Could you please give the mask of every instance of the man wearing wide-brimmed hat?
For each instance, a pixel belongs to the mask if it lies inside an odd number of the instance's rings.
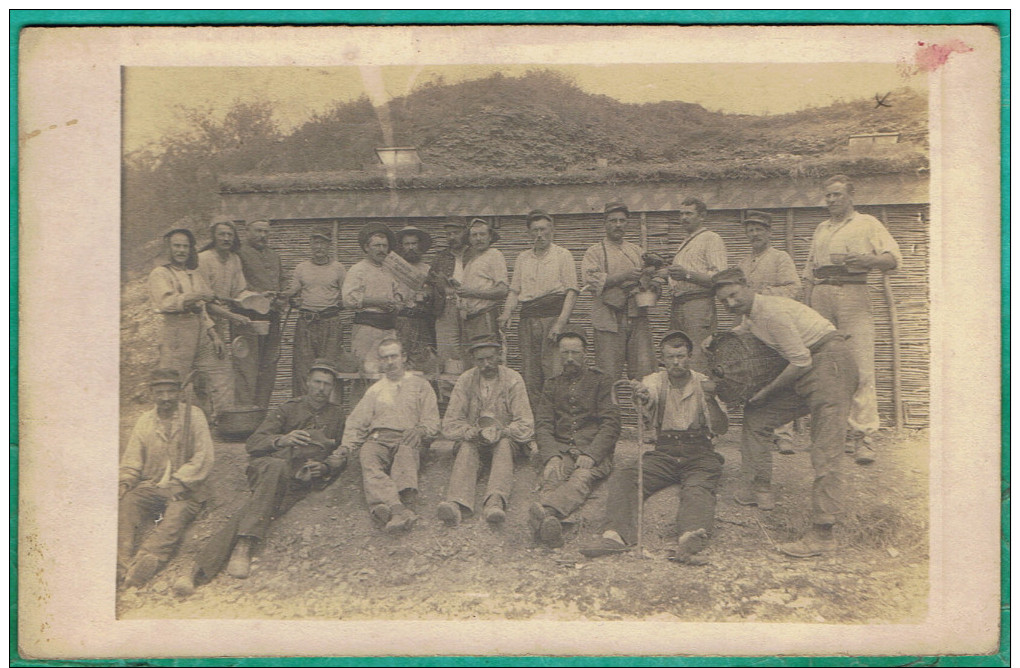
[[[139,418],[121,457],[119,479],[118,579],[130,587],[142,586],[168,561],[188,526],[197,515],[208,497],[205,480],[212,468],[214,457],[213,445],[205,415],[200,408],[180,402],[182,379],[177,369],[157,369],[152,373],[149,385],[156,406]],[[135,544],[146,525],[159,516],[163,518],[144,538],[136,552]]]
[[[302,397],[308,392],[305,383],[312,361],[316,359],[328,359],[334,366],[338,366],[343,344],[343,324],[340,314],[343,306],[341,296],[347,273],[343,265],[331,256],[332,230],[326,227],[319,227],[312,230],[310,236],[311,258],[296,265],[289,287],[284,293],[300,309],[294,335],[293,365],[292,380],[294,397]]]
[[[358,237],[359,244],[366,257],[354,265],[348,273],[343,286],[343,298],[345,306],[355,311],[351,348],[353,354],[362,364],[364,370],[370,373],[379,372],[380,364],[377,349],[379,341],[397,336],[396,327],[397,314],[405,301],[397,278],[383,265],[386,257],[396,244],[395,234],[383,223],[368,223],[359,230]]]
[[[424,283],[422,289],[414,293],[411,298],[403,303],[397,317],[396,328],[398,336],[407,352],[409,365],[411,369],[423,370],[426,362],[435,347],[435,334],[432,307],[432,292]],[[424,256],[432,247],[432,238],[428,232],[413,226],[405,226],[396,233],[396,252],[417,271],[427,276],[431,266],[423,261]]]

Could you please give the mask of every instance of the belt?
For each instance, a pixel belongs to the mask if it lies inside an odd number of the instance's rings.
[[[391,312],[382,312],[362,310],[355,313],[353,320],[354,324],[370,326],[377,329],[386,330],[391,330],[396,328],[396,314]]]
[[[831,331],[826,334],[816,343],[809,347],[810,352],[813,354],[818,352],[827,344],[838,339],[843,340],[849,338],[848,336],[843,334],[838,331]]]
[[[341,309],[339,306],[331,306],[317,311],[306,309],[301,309],[299,312],[301,318],[308,322],[315,322],[321,320],[329,319],[340,315]]]
[[[680,431],[661,431],[658,436],[655,450],[671,456],[682,456],[686,452],[697,451],[701,452],[713,450],[708,431],[704,429],[695,429]]]
[[[427,311],[411,308],[401,308],[397,313],[397,317],[420,319],[427,319],[431,316]]]
[[[836,265],[826,265],[814,268],[813,273],[816,284],[831,285],[840,286],[846,284],[867,284],[867,273],[850,273],[845,267]]]
[[[566,296],[565,294],[551,294],[521,303],[520,318],[545,317],[554,317],[560,315]]]
[[[701,299],[710,299],[713,295],[711,291],[705,290],[697,290],[686,292],[680,295],[674,295],[672,299],[674,304],[681,304]]]
[[[385,442],[400,438],[404,434],[403,430],[399,430],[384,428],[378,428],[372,430],[369,434],[366,440],[372,440],[386,443]]]

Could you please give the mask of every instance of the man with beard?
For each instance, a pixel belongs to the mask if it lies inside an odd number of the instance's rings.
[[[423,370],[435,343],[435,334],[432,315],[430,292],[426,292],[424,285],[422,290],[412,295],[410,300],[405,300],[398,313],[396,323],[397,334],[407,352],[410,369]],[[433,238],[428,233],[414,226],[407,226],[396,232],[397,253],[413,267],[426,275],[431,267],[421,260],[431,247]]]
[[[674,330],[686,332],[695,341],[700,342],[713,333],[717,326],[716,306],[711,291],[711,277],[728,266],[725,245],[720,235],[705,226],[706,204],[699,199],[689,196],[680,205],[680,223],[687,236],[675,255],[669,271],[672,300],[670,327]],[[696,345],[691,362],[691,368],[703,373],[708,373],[707,357],[701,347]]]
[[[875,270],[886,272],[896,269],[902,259],[898,245],[883,224],[872,216],[855,211],[853,204],[854,186],[847,176],[837,175],[825,180],[824,195],[831,218],[819,224],[813,235],[810,253],[804,268],[808,304],[837,327],[846,336],[858,368],[859,382],[848,416],[849,439],[845,447],[859,465],[873,463],[875,455],[869,436],[880,427],[877,403],[874,360],[875,328],[867,281],[869,272]]]
[[[379,344],[384,339],[397,338],[396,323],[398,311],[405,300],[396,279],[383,263],[389,253],[395,246],[395,235],[386,225],[379,223],[369,223],[362,227],[358,235],[359,244],[365,254],[365,258],[354,265],[348,274],[343,286],[343,299],[346,306],[355,310],[351,349],[355,357],[362,362],[365,372],[374,374],[380,371]]]
[[[228,575],[237,578],[247,578],[250,572],[251,553],[265,537],[271,521],[281,516],[312,491],[323,488],[347,466],[346,456],[331,456],[345,424],[341,407],[328,402],[336,380],[336,370],[329,360],[320,359],[312,362],[305,385],[309,391],[304,397],[290,399],[270,410],[262,423],[247,441],[246,448],[250,458],[247,473],[250,498],[208,542],[197,555],[194,562],[174,584],[174,591],[181,596],[192,594],[196,584],[210,581],[226,566]]]
[[[241,261],[243,273],[249,288],[271,299],[272,303],[268,314],[269,330],[267,335],[249,335],[252,352],[240,367],[240,373],[251,393],[251,403],[267,408],[275,384],[281,340],[281,308],[287,303],[280,296],[284,289],[282,266],[279,254],[269,246],[270,224],[267,220],[257,220],[248,225],[248,236],[238,252]],[[239,395],[239,403],[250,403]]]
[[[605,236],[602,241],[588,248],[581,263],[582,280],[594,295],[591,311],[597,366],[614,381],[620,378],[626,363],[628,378],[639,378],[651,372],[654,365],[653,343],[646,309],[638,307],[630,291],[642,277],[642,248],[624,239],[628,221],[629,210],[623,202],[611,202],[605,205]]]
[[[639,460],[642,467],[643,488],[640,493],[646,498],[657,491],[676,484],[680,484],[680,498],[676,522],[679,539],[670,559],[683,563],[705,563],[697,553],[706,548],[713,529],[717,487],[722,472],[723,458],[713,450],[712,438],[728,431],[728,420],[714,395],[715,386],[706,376],[690,369],[692,341],[684,332],[673,331],[666,334],[660,342],[661,357],[665,368],[632,383],[635,400],[644,407],[644,418],[657,430],[656,450],[644,454]],[[607,528],[600,538],[580,550],[583,555],[591,558],[624,552],[634,547],[637,531],[638,461],[630,466],[615,471],[609,481]]]
[[[121,459],[119,481],[118,580],[130,587],[141,587],[168,561],[186,529],[198,514],[209,497],[205,480],[212,468],[214,459],[213,443],[204,413],[199,408],[180,402],[181,376],[176,369],[157,369],[149,381],[156,408],[143,414],[136,424]],[[144,539],[136,552],[135,545],[143,526],[158,516],[162,517]]]
[[[457,362],[446,371],[459,372],[463,363],[462,346],[456,289],[463,279],[463,258],[466,245],[466,231],[463,220],[457,217],[449,217],[444,224],[444,231],[446,235],[447,247],[437,253],[430,268],[427,284],[433,294],[432,306],[434,316],[437,354],[441,363],[446,367],[451,360]]]
[[[754,294],[740,268],[719,272],[713,279],[716,298],[731,312],[743,318],[734,331],[747,331],[779,353],[788,363],[779,375],[750,398],[744,406],[741,445],[742,496],[759,497],[763,494],[771,496],[771,447],[774,428],[809,413],[811,417],[811,460],[815,475],[811,496],[813,526],[800,540],[777,546],[782,553],[795,557],[811,557],[835,551],[836,546],[832,531],[842,500],[842,474],[840,470],[846,421],[854,391],[858,386],[858,376],[853,355],[844,338],[828,320],[811,308],[794,300],[779,296]]]
[[[544,382],[559,373],[558,357],[555,350],[557,338],[569,321],[579,293],[574,262],[570,251],[553,243],[554,223],[552,216],[542,210],[535,209],[528,214],[526,224],[533,246],[519,255],[516,261],[508,297],[500,317],[500,328],[506,330],[517,303],[522,304],[518,328],[518,341],[522,363],[522,372],[533,407],[541,396]]]
[[[176,369],[183,380],[193,371],[197,372],[203,382],[195,384],[202,390],[202,404],[208,414],[213,415],[234,405],[234,388],[224,342],[207,312],[215,307],[213,290],[197,270],[198,262],[195,237],[188,228],[174,228],[164,235],[170,262],[154,269],[149,275],[148,286],[151,300],[155,309],[162,316],[162,328],[159,346],[159,367]]]
[[[562,372],[546,381],[538,405],[536,416],[536,437],[540,459],[544,463],[539,500],[529,507],[529,524],[538,541],[552,547],[562,546],[562,520],[569,517],[583,505],[596,484],[610,474],[617,440],[621,429],[619,410],[612,400],[613,380],[598,369],[588,368],[584,361],[586,340],[582,333],[567,330],[557,336],[557,343]]]
[[[342,264],[331,257],[332,231],[324,226],[312,231],[310,236],[311,258],[300,263],[295,267],[291,283],[283,295],[297,305],[299,312],[294,334],[293,365],[293,396],[300,397],[308,393],[305,384],[311,363],[316,359],[327,359],[334,368],[338,366],[343,344],[343,327],[340,315],[343,304],[341,298],[346,272]]]
[[[482,458],[489,464],[488,484],[482,503],[484,519],[491,524],[498,524],[504,521],[513,483],[515,450],[526,447],[534,435],[534,420],[523,378],[515,371],[500,364],[500,343],[493,341],[481,341],[470,346],[474,367],[459,376],[443,421],[443,437],[456,442],[456,455],[445,501],[437,507],[437,516],[449,526],[459,524],[464,513],[472,513],[475,506],[475,490]]]
[[[417,498],[418,474],[422,449],[438,435],[440,422],[436,396],[430,384],[423,376],[406,372],[406,356],[398,339],[386,338],[378,343],[376,355],[380,362],[384,376],[370,387],[348,417],[341,446],[326,462],[331,465],[360,447],[359,458],[362,469],[364,492],[371,516],[388,534],[409,530],[418,519],[409,506]]]

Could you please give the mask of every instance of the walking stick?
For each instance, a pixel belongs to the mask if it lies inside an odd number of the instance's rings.
[[[637,530],[636,551],[638,558],[643,558],[643,506],[644,500],[643,477],[643,463],[644,441],[643,435],[644,427],[644,418],[643,413],[635,398],[633,387],[630,380],[618,380],[612,386],[612,402],[619,406],[618,388],[622,386],[631,389],[631,404],[635,410],[637,421],[637,436],[638,444],[637,467]]]

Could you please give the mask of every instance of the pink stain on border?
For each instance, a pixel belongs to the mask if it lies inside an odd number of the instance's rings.
[[[967,53],[974,50],[959,39],[948,40],[945,44],[927,44],[923,42],[918,42],[918,48],[915,53],[915,64],[919,71],[932,72],[945,65],[952,53]]]

